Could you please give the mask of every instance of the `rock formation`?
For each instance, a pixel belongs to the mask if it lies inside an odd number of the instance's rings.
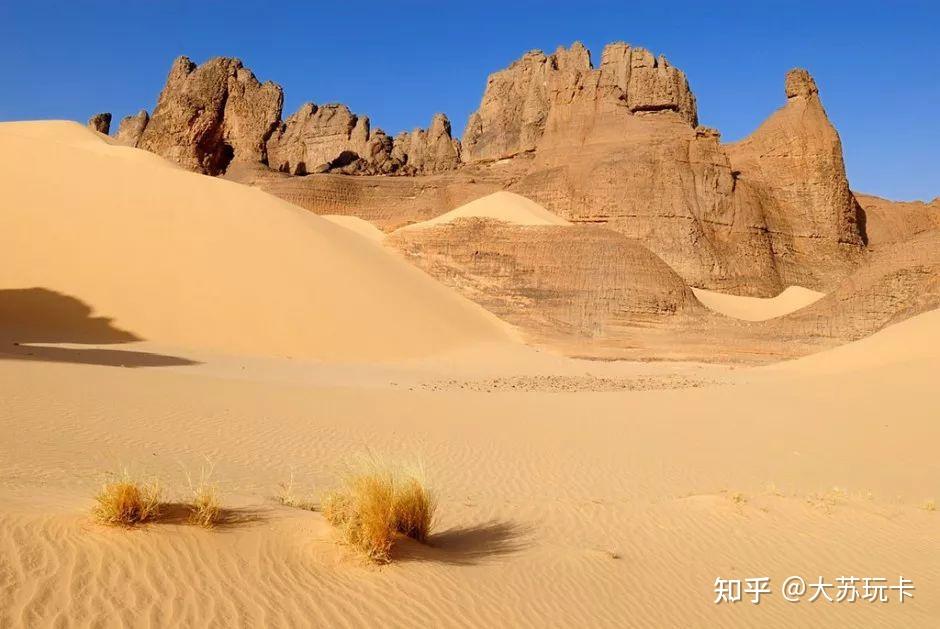
[[[603,51],[601,68],[593,69],[588,49],[576,42],[570,49],[560,48],[551,56],[538,51],[530,52],[504,70],[495,73],[489,77],[480,108],[470,117],[464,134],[463,147],[465,161],[496,159],[534,150],[545,132],[553,108],[569,104],[575,98],[596,103],[601,108],[620,107],[629,112],[673,112],[694,127],[697,117],[695,101],[684,74],[669,64],[664,57],[655,58],[650,52],[621,43],[611,44]]]
[[[125,145],[133,147],[137,146],[150,118],[147,110],[141,110],[135,115],[127,116],[122,119],[115,137],[118,142]]]
[[[330,172],[339,172],[347,174],[428,174],[454,169],[460,164],[460,144],[452,138],[450,122],[443,114],[435,115],[428,130],[416,129],[410,133],[404,132],[392,139],[380,129],[372,130],[368,117],[355,115],[345,105],[333,104],[320,106],[308,102],[280,125],[268,143],[269,165],[277,170],[295,175]]]
[[[86,125],[93,130],[103,134],[108,135],[110,131],[110,126],[112,118],[112,114],[107,112],[96,114],[89,119]]]
[[[574,223],[601,225],[639,241],[668,263],[690,285],[749,295],[774,295],[791,283],[826,290],[857,266],[866,238],[863,216],[847,184],[839,138],[826,116],[813,80],[806,71],[792,71],[785,80],[786,104],[746,140],[723,146],[718,131],[698,125],[696,103],[685,75],[662,57],[620,42],[606,46],[596,68],[586,48],[578,43],[548,55],[535,51],[490,76],[479,109],[471,116],[461,143],[453,138],[447,117],[437,114],[427,129],[400,133],[393,139],[342,104],[306,105],[282,122],[280,118],[281,89],[272,84],[261,85],[237,60],[218,58],[197,67],[184,57],[175,62],[152,119],[145,127],[138,144],[199,172],[218,174],[259,185],[319,213],[354,213],[390,228],[453,209],[476,188],[484,194],[502,188],[525,195]],[[393,175],[414,176],[416,181],[400,185],[372,179],[321,179],[329,175]],[[291,182],[283,175],[319,175]],[[255,168],[246,174],[232,167],[240,163]]]
[[[459,166],[461,158],[460,142],[452,138],[450,121],[443,113],[434,114],[428,130],[416,129],[410,133],[402,133],[395,137],[392,155],[401,161],[406,172],[410,174],[426,174],[442,172],[455,169]]]
[[[854,259],[865,242],[865,234],[859,220],[860,208],[849,188],[844,166],[840,138],[828,119],[820,100],[816,83],[805,69],[789,71],[785,80],[786,105],[776,112],[745,140],[729,146],[728,151],[740,196],[760,208],[772,245],[779,274],[785,284],[830,287],[858,262]]]
[[[283,97],[281,87],[269,82],[262,84],[237,59],[215,58],[198,67],[185,56],[175,60],[151,118],[140,138],[138,145],[178,163],[184,167],[211,175],[224,173],[231,162],[267,163],[266,143],[280,119]]]
[[[306,103],[277,128],[268,143],[269,164],[272,168],[295,175],[325,172],[337,166],[344,166],[358,159],[365,151],[370,138],[370,123],[367,117],[357,117],[345,105],[333,104],[318,106],[312,103]]]

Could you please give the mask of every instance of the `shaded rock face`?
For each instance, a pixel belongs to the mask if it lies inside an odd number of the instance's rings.
[[[268,143],[269,165],[273,168],[294,175],[329,172],[352,174],[426,174],[452,170],[458,166],[460,153],[459,143],[452,138],[450,121],[442,114],[435,115],[428,130],[418,129],[400,134],[393,139],[380,129],[372,130],[368,117],[354,115],[345,105],[335,104],[319,106],[308,102],[280,125]]]
[[[684,74],[669,64],[664,57],[655,57],[648,51],[621,43],[608,45],[603,51],[601,65],[597,70],[592,65],[589,52],[578,42],[569,49],[560,48],[551,56],[538,51],[530,52],[506,69],[489,76],[481,106],[469,119],[463,139],[463,157],[465,161],[497,159],[536,149],[554,109],[569,104],[575,99],[593,102],[599,110],[618,107],[629,113],[648,112],[670,112],[694,126],[697,118],[695,101]]]
[[[119,143],[133,147],[137,146],[150,118],[147,110],[141,110],[135,115],[124,117],[121,121],[117,132],[115,138]]]
[[[106,135],[110,133],[110,126],[112,118],[112,114],[107,112],[96,114],[89,119],[86,125],[93,130]]]
[[[151,118],[137,145],[178,163],[184,167],[211,175],[222,174],[232,162],[267,163],[266,142],[280,119],[283,97],[281,87],[269,82],[262,84],[237,59],[215,58],[198,67],[184,56],[175,60]]]
[[[857,263],[856,258],[866,241],[861,209],[849,188],[844,166],[840,137],[828,119],[820,100],[815,82],[806,70],[791,70],[785,80],[786,105],[769,118],[748,138],[727,147],[732,167],[735,171],[740,198],[760,210],[770,238],[778,271],[784,283],[826,288],[842,277]]]

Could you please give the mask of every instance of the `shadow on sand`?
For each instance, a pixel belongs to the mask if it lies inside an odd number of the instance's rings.
[[[477,525],[464,527],[454,527],[430,536],[426,546],[405,538],[393,550],[393,561],[424,561],[457,565],[473,565],[521,551],[531,545],[530,535],[531,527],[504,521],[492,521]]]
[[[177,366],[197,364],[187,358],[144,352],[112,349],[51,347],[31,344],[36,343],[66,343],[100,345],[120,344],[144,340],[136,335],[113,325],[110,318],[92,316],[92,308],[77,298],[44,288],[0,289],[0,359],[74,363],[129,367]]]
[[[266,521],[268,519],[266,510],[245,507],[247,508],[222,508],[220,516],[213,528],[217,531],[245,526]],[[157,525],[166,524],[189,524],[192,511],[191,506],[184,503],[162,503],[160,507],[160,514],[152,523]]]

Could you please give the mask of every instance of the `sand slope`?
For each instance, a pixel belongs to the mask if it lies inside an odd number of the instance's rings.
[[[86,303],[97,317],[113,317],[113,326],[142,339],[178,346],[208,348],[228,352],[348,360],[382,360],[439,353],[475,343],[506,340],[505,327],[483,309],[455,295],[403,261],[351,232],[255,189],[182,171],[148,152],[111,145],[99,135],[73,122],[0,124],[0,187],[4,209],[0,216],[0,289],[43,288]]]
[[[499,191],[468,203],[446,213],[429,220],[407,226],[402,229],[416,229],[450,223],[463,218],[488,218],[516,225],[570,225],[568,221],[546,209],[537,203],[521,195],[506,191]]]
[[[704,289],[692,288],[693,292],[698,300],[706,307],[718,313],[738,319],[750,321],[761,321],[786,315],[811,304],[823,297],[824,293],[819,292],[798,286],[790,286],[778,295],[771,298],[763,298],[732,295]]]
[[[866,338],[798,359],[774,365],[767,368],[808,373],[832,373],[884,367],[902,363],[931,359],[940,361],[940,310],[932,310],[892,325]]]

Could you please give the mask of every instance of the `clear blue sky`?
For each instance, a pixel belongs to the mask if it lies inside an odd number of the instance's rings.
[[[816,76],[829,115],[842,135],[852,188],[898,199],[929,199],[940,195],[940,0],[885,2],[754,1],[584,2],[443,1],[273,2],[151,0],[135,2],[0,0],[0,120],[59,118],[85,120],[93,113],[111,110],[116,120],[143,107],[151,111],[173,58],[184,53],[198,63],[217,55],[238,56],[262,80],[272,79],[286,88],[285,116],[305,101],[345,103],[390,133],[426,125],[435,111],[447,112],[458,134],[479,102],[487,76],[534,47],[548,50],[580,39],[598,61],[604,43],[621,40],[662,53],[687,74],[698,100],[701,123],[720,129],[726,142],[744,137],[783,102],[783,76],[788,68],[804,65]]]

